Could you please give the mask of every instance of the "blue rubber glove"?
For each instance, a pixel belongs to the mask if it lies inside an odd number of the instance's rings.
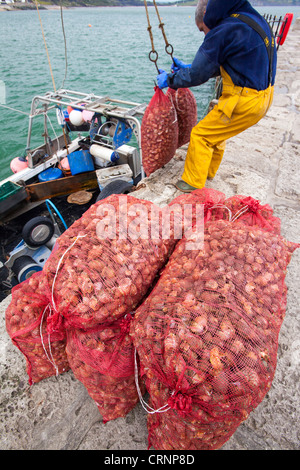
[[[172,72],[177,72],[181,69],[191,68],[191,64],[186,64],[180,60],[175,57],[173,57],[173,63],[171,68]]]
[[[159,73],[160,73],[157,77],[158,88],[159,87],[161,89],[168,87],[168,81],[167,83],[168,76],[167,72],[161,69],[159,69]]]

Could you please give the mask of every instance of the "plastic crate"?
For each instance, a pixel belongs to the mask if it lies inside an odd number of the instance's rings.
[[[22,189],[23,188],[19,186],[12,182],[9,181],[0,186],[0,202],[3,201],[9,197],[14,195],[16,193]]]
[[[133,174],[128,164],[122,164],[124,165],[119,165],[107,168],[96,170],[96,173],[98,184],[100,191],[107,185],[113,181],[120,179],[123,181],[130,182],[133,184]]]
[[[0,186],[0,218],[1,218],[10,211],[15,209],[18,204],[23,201],[28,197],[27,193],[24,187],[19,186],[12,182],[9,181]]]

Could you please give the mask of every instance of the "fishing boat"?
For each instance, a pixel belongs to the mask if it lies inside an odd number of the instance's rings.
[[[147,105],[97,95],[62,89],[33,98],[30,111],[26,152],[24,156],[15,158],[11,162],[12,175],[0,182],[1,267],[1,293],[4,297],[12,286],[30,277],[33,273],[42,269],[53,248],[57,237],[98,199],[107,197],[110,193],[125,193],[131,191],[138,182],[145,177],[142,162],[141,137],[141,120]],[[32,131],[34,127],[34,120],[43,119],[43,133],[44,143],[31,150]],[[62,133],[57,136],[50,118],[51,112],[55,114]],[[49,127],[54,131],[55,138],[51,138]],[[76,138],[71,141],[70,134],[76,132]]]
[[[1,240],[0,263],[0,302],[9,294],[13,286],[27,279],[36,272],[41,270],[49,257],[58,237],[94,203],[112,194],[130,193],[145,176],[141,144],[141,122],[147,105],[113,98],[64,89],[60,89],[33,97],[30,109],[26,153],[12,160],[11,165],[12,175],[0,182],[0,220]],[[287,13],[283,19],[267,15],[266,19],[273,30],[278,48],[284,43],[294,15]],[[32,149],[31,144],[34,122],[43,119],[43,144]],[[52,112],[62,132],[57,136],[50,116]],[[213,102],[217,100],[221,92],[222,84],[218,79]],[[76,138],[71,139],[70,134],[76,132]],[[50,127],[54,136],[50,137]]]

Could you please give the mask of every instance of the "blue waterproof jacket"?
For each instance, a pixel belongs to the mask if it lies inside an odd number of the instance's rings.
[[[209,0],[204,18],[204,23],[210,30],[206,35],[204,41],[198,51],[190,68],[182,69],[175,73],[168,75],[168,86],[174,89],[191,87],[200,85],[220,73],[221,65],[229,75],[235,85],[255,89],[259,91],[268,88],[269,61],[266,46],[260,35],[252,28],[237,18],[229,17],[235,13],[241,13],[255,20],[264,30],[271,40],[271,34],[269,26],[265,20],[250,4],[247,0]],[[274,85],[277,60],[276,47],[274,47],[272,85]]]

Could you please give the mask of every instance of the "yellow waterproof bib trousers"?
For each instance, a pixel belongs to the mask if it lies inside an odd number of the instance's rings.
[[[258,91],[254,89],[235,86],[230,77],[222,67],[221,74],[223,81],[223,91],[218,103],[207,116],[196,125],[192,130],[182,179],[191,186],[198,188],[204,187],[207,177],[212,178],[214,177],[221,163],[225,149],[225,141],[245,130],[255,124],[266,114],[273,100],[274,86],[270,86],[266,90]]]

